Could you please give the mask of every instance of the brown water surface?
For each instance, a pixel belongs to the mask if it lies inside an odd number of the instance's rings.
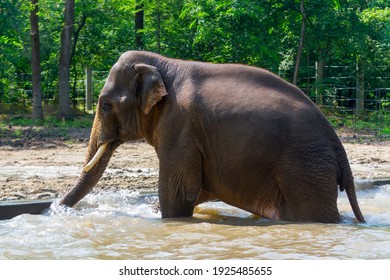
[[[162,220],[156,210],[157,196],[153,194],[141,194],[132,192],[104,192],[89,195],[79,203],[76,209],[65,209],[54,206],[51,212],[44,215],[22,215],[10,220],[0,221],[0,259],[390,259],[390,185],[358,191],[359,201],[367,222],[366,224],[356,224],[345,193],[340,193],[339,208],[344,220],[341,224],[326,224],[277,222],[255,218],[251,214],[219,202],[207,203],[200,206],[193,218]]]

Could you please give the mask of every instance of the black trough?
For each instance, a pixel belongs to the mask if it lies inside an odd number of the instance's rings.
[[[43,211],[49,208],[53,201],[54,200],[47,200],[21,201],[16,200],[14,201],[8,201],[0,202],[0,220],[10,219],[19,215],[24,214],[42,214]]]
[[[378,179],[374,181],[374,186],[390,185],[390,178],[381,178],[383,179]]]
[[[356,178],[355,180],[355,184],[356,188],[361,190],[364,189],[371,189],[379,187],[385,185],[390,185],[390,178],[372,178],[366,179]]]

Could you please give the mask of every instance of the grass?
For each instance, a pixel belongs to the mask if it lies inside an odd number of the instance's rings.
[[[93,116],[86,115],[86,116],[77,117],[71,120],[67,120],[65,121],[59,118],[50,116],[46,117],[43,125],[36,125],[46,127],[65,128],[88,128],[92,126],[93,120]],[[11,125],[12,126],[36,126],[34,122],[31,118],[20,117],[8,118],[10,119],[5,121],[4,118],[0,121],[0,125],[7,126]]]
[[[359,115],[349,112],[334,112],[330,113],[325,113],[328,119],[333,126],[337,130],[343,128],[349,129],[355,131],[356,134],[368,134],[378,136],[383,136],[385,137],[390,136],[390,113],[372,112],[366,112]]]
[[[390,127],[386,127],[382,129],[382,133],[386,135],[390,135]]]
[[[91,128],[93,123],[93,115],[87,115],[74,118],[74,119],[65,121],[59,118],[53,117],[46,117],[43,125],[36,125],[31,118],[23,117],[17,117],[1,116],[0,114],[0,137],[5,138],[9,138],[19,140],[24,139],[44,137],[53,138],[63,138],[67,141],[72,141],[70,132],[85,129]]]

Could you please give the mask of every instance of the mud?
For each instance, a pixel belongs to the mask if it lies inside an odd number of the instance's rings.
[[[74,143],[59,141],[50,141],[52,142],[37,143],[29,145],[15,146],[6,145],[0,146],[0,200],[31,199],[41,199],[56,198],[61,196],[74,185],[83,165],[87,148],[87,141],[78,141]],[[95,193],[104,190],[135,190],[143,192],[157,191],[158,177],[158,160],[153,147],[142,141],[127,143],[118,148],[110,162],[106,172],[94,190]],[[355,178],[359,180],[369,180],[375,178],[390,178],[390,141],[377,141],[359,142],[343,141],[346,149]]]
[[[7,146],[0,147],[0,200],[17,199],[42,199],[59,197],[72,187],[76,181],[78,176],[81,172],[87,149],[87,143],[65,144],[61,142],[53,142],[48,145],[39,145],[27,148]],[[110,189],[131,189],[143,192],[157,190],[158,170],[158,161],[153,147],[141,141],[137,142],[127,143],[118,148],[114,154],[106,171],[102,178],[94,190],[94,192]]]

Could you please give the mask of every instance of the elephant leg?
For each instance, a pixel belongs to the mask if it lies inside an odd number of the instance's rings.
[[[337,223],[340,221],[340,217],[337,206],[337,199],[338,193],[336,179],[329,176],[311,176],[307,174],[304,176],[298,176],[296,174],[287,174],[285,173],[283,177],[279,177],[278,184],[284,199],[280,210],[282,220],[288,220],[314,222],[333,223]]]
[[[218,200],[218,197],[216,196],[212,193],[202,188],[200,191],[200,192],[197,199],[196,204],[197,205],[201,204],[205,202],[214,201]]]
[[[189,217],[193,215],[193,211],[200,193],[202,182],[202,163],[200,154],[195,148],[191,150],[188,146],[184,149],[176,149],[181,152],[166,154],[159,154],[160,164],[159,183],[158,190],[161,210],[162,218]]]

